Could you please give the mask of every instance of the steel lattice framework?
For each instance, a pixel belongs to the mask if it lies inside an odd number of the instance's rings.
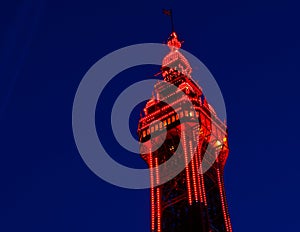
[[[178,39],[177,35],[174,31],[167,41],[171,51],[163,58],[161,72],[164,80],[157,83],[154,87],[154,93],[156,97],[149,100],[144,109],[144,113],[139,122],[138,133],[141,144],[142,157],[150,167],[151,199],[151,232],[196,232],[203,231],[232,231],[225,193],[223,175],[224,166],[229,152],[227,138],[227,126],[217,116],[214,110],[207,102],[200,86],[194,82],[191,76],[192,69],[188,61],[180,52],[181,43]],[[159,185],[161,174],[157,169],[151,169],[165,162],[173,155],[176,150],[180,154],[173,163],[185,162],[185,169],[174,178],[163,184]],[[195,110],[187,108],[182,97],[183,92],[192,103]],[[178,87],[181,91],[170,91],[166,83],[170,83]],[[202,172],[203,166],[210,166],[207,172]],[[154,143],[163,144],[157,150]],[[167,104],[162,101],[167,100],[173,104]],[[162,135],[163,128],[168,132]],[[192,151],[196,148],[196,154]]]

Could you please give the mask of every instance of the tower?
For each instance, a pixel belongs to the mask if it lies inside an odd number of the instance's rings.
[[[138,134],[141,145],[141,156],[147,162],[150,172],[151,232],[181,232],[232,231],[224,188],[223,171],[228,154],[227,127],[218,117],[212,106],[207,102],[201,88],[191,77],[192,69],[188,61],[180,51],[181,44],[176,33],[172,32],[167,43],[170,49],[169,53],[163,58],[161,70],[163,81],[158,81],[154,87],[154,97],[147,102],[139,122]],[[159,182],[169,170],[164,170],[170,167],[164,164],[176,154],[176,159],[172,161],[173,168],[183,163],[183,169],[173,178],[164,183]],[[186,104],[187,98],[192,105]],[[169,86],[176,86],[176,91]],[[210,168],[204,171],[205,167]]]

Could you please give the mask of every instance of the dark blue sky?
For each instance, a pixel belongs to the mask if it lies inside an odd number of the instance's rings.
[[[299,56],[300,52],[299,7],[293,0],[278,1],[264,0],[240,1],[236,0],[224,1],[83,1],[79,3],[75,1],[1,1],[0,12],[0,158],[0,231],[92,231],[149,231],[149,190],[129,190],[113,186],[101,180],[90,171],[81,159],[74,142],[71,124],[72,103],[77,87],[86,71],[101,57],[119,48],[136,43],[154,42],[161,43],[166,40],[170,32],[170,25],[167,17],[161,13],[162,8],[173,7],[176,31],[185,42],[183,48],[197,56],[210,70],[216,79],[223,93],[227,109],[230,147],[231,151],[225,170],[225,185],[234,231],[297,231],[300,226],[299,215],[299,143]],[[116,92],[134,80],[144,79],[153,73],[154,67],[126,71],[120,75],[121,81]],[[118,161],[140,166],[144,163],[135,156],[130,163],[130,154],[120,150],[122,158],[115,156]],[[108,112],[97,112],[97,119],[102,122],[106,120],[104,115],[109,112],[112,99],[106,102]],[[107,141],[108,146],[115,146],[115,140]]]

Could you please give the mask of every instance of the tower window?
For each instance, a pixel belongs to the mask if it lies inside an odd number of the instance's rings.
[[[176,121],[175,120],[175,116],[173,114],[172,118],[172,122]]]

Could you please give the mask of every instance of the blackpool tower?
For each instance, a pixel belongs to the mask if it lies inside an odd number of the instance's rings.
[[[229,150],[226,124],[219,119],[213,108],[206,99],[201,88],[192,78],[192,68],[188,60],[180,51],[182,43],[178,38],[177,34],[173,30],[167,42],[170,51],[163,59],[161,69],[162,80],[155,84],[152,98],[146,103],[138,125],[138,134],[141,145],[140,149],[142,158],[147,162],[150,172],[150,180],[151,232],[211,232],[232,231],[224,187],[223,171]],[[161,180],[166,178],[171,169],[181,165],[184,167],[175,176],[162,183]],[[176,154],[176,158],[172,160],[171,165],[164,164]],[[191,104],[186,104],[187,100]]]

